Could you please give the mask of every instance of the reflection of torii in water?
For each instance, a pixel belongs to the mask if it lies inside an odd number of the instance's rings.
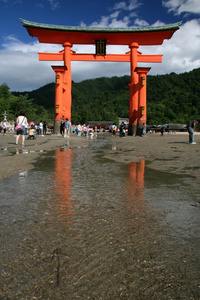
[[[128,85],[130,88],[129,111],[129,135],[135,135],[142,130],[143,123],[146,124],[146,75],[151,68],[138,68],[137,62],[143,62],[158,63],[162,62],[162,55],[143,55],[138,50],[139,46],[158,45],[162,44],[165,39],[170,39],[175,31],[179,29],[181,22],[173,24],[161,26],[126,28],[110,28],[88,27],[79,27],[51,25],[32,22],[21,19],[23,25],[31,36],[38,37],[39,42],[44,43],[62,44],[64,49],[58,53],[39,53],[39,59],[47,61],[64,61],[64,66],[53,66],[56,76],[55,116],[54,132],[59,134],[59,126],[61,118],[68,118],[71,122],[71,61],[126,62],[130,62],[131,76],[131,81]],[[96,44],[96,54],[77,54],[71,49],[74,44]],[[106,45],[128,45],[131,50],[125,54],[106,54]]]
[[[55,206],[56,210],[58,213],[60,218],[60,222],[66,225],[74,221],[72,220],[73,216],[73,211],[71,206],[71,202],[72,198],[70,193],[71,189],[72,164],[73,153],[72,149],[56,149],[55,152],[55,169],[54,176],[55,184],[53,188],[55,202]]]
[[[145,161],[143,158],[141,161],[137,162],[130,162],[128,165],[128,177],[126,181],[127,183],[127,188],[128,194],[127,201],[128,209],[133,215],[134,216],[138,216],[142,213],[146,213],[146,210],[144,200],[144,183],[145,165]]]

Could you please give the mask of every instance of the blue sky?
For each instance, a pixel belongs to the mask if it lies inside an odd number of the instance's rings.
[[[99,1],[93,0],[78,1],[60,0],[0,0],[0,84],[5,82],[10,87],[11,91],[30,91],[38,88],[46,84],[54,81],[55,74],[50,65],[54,65],[63,64],[60,62],[39,62],[38,57],[38,52],[57,52],[62,50],[62,45],[58,45],[40,44],[37,39],[30,37],[20,21],[19,18],[31,21],[50,24],[71,26],[122,27],[154,26],[174,23],[182,21],[181,28],[173,36],[170,40],[165,40],[162,46],[140,47],[138,50],[145,54],[163,54],[163,63],[146,64],[144,65],[151,68],[149,74],[153,75],[162,74],[167,74],[172,72],[179,73],[187,72],[200,67],[200,0],[131,0],[127,1],[103,0]],[[106,77],[130,75],[130,67],[129,63],[103,63],[81,62],[72,62],[72,78],[76,83],[86,79],[108,76]],[[90,46],[73,45],[72,49],[79,53],[94,53],[94,48]],[[128,47],[114,46],[107,49],[107,53],[124,53],[128,51]]]

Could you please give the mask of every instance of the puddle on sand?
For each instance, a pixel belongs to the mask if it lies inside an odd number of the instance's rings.
[[[185,186],[185,178],[165,173],[151,170],[145,166],[145,161],[122,164],[100,158],[101,151],[109,151],[113,148],[106,139],[89,141],[82,147],[74,149],[57,149],[41,156],[36,164],[34,170],[11,177],[0,182],[1,194],[1,212],[2,247],[0,253],[4,286],[1,297],[12,299],[20,298],[67,299],[165,299],[176,298],[177,294],[181,298],[196,299],[200,297],[198,285],[199,271],[198,265],[200,244],[197,233],[199,226],[199,208],[191,206],[191,192],[189,186]]]
[[[29,149],[26,147],[16,147],[15,150],[12,146],[12,148],[1,148],[0,151],[3,155],[8,156],[10,156],[22,154],[30,154],[36,152],[43,153],[47,152],[43,150],[33,150]]]

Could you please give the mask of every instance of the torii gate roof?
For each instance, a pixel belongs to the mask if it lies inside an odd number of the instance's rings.
[[[160,26],[138,27],[119,28],[95,27],[83,27],[71,26],[53,25],[33,22],[22,19],[20,19],[23,25],[27,30],[30,36],[38,38],[39,42],[43,43],[64,44],[66,41],[72,44],[95,44],[95,40],[107,40],[106,44],[113,45],[129,45],[133,42],[136,42],[140,45],[158,45],[162,44],[164,39],[170,39],[175,31],[178,30],[182,22]]]

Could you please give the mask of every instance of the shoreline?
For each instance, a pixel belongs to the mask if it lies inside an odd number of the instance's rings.
[[[148,161],[148,167],[157,170],[173,173],[194,176],[195,179],[200,180],[200,133],[195,133],[195,139],[196,145],[190,145],[188,142],[188,133],[182,133],[164,134],[162,137],[159,133],[153,134],[147,134],[147,137],[138,137],[126,136],[125,138],[106,136],[106,137],[113,146],[113,148],[104,152],[104,157],[122,163],[129,163],[135,161],[139,161],[143,159]],[[0,180],[9,177],[25,170],[27,171],[33,168],[33,165],[42,153],[55,149],[63,146],[73,148],[83,145],[89,141],[91,142],[96,141],[80,137],[74,134],[71,134],[70,138],[64,138],[60,136],[48,134],[44,136],[37,136],[35,140],[25,140],[25,147],[15,145],[15,137],[13,133],[7,133],[6,136],[0,135],[0,156],[1,160],[0,173]],[[21,138],[20,136],[19,142],[21,142]]]

